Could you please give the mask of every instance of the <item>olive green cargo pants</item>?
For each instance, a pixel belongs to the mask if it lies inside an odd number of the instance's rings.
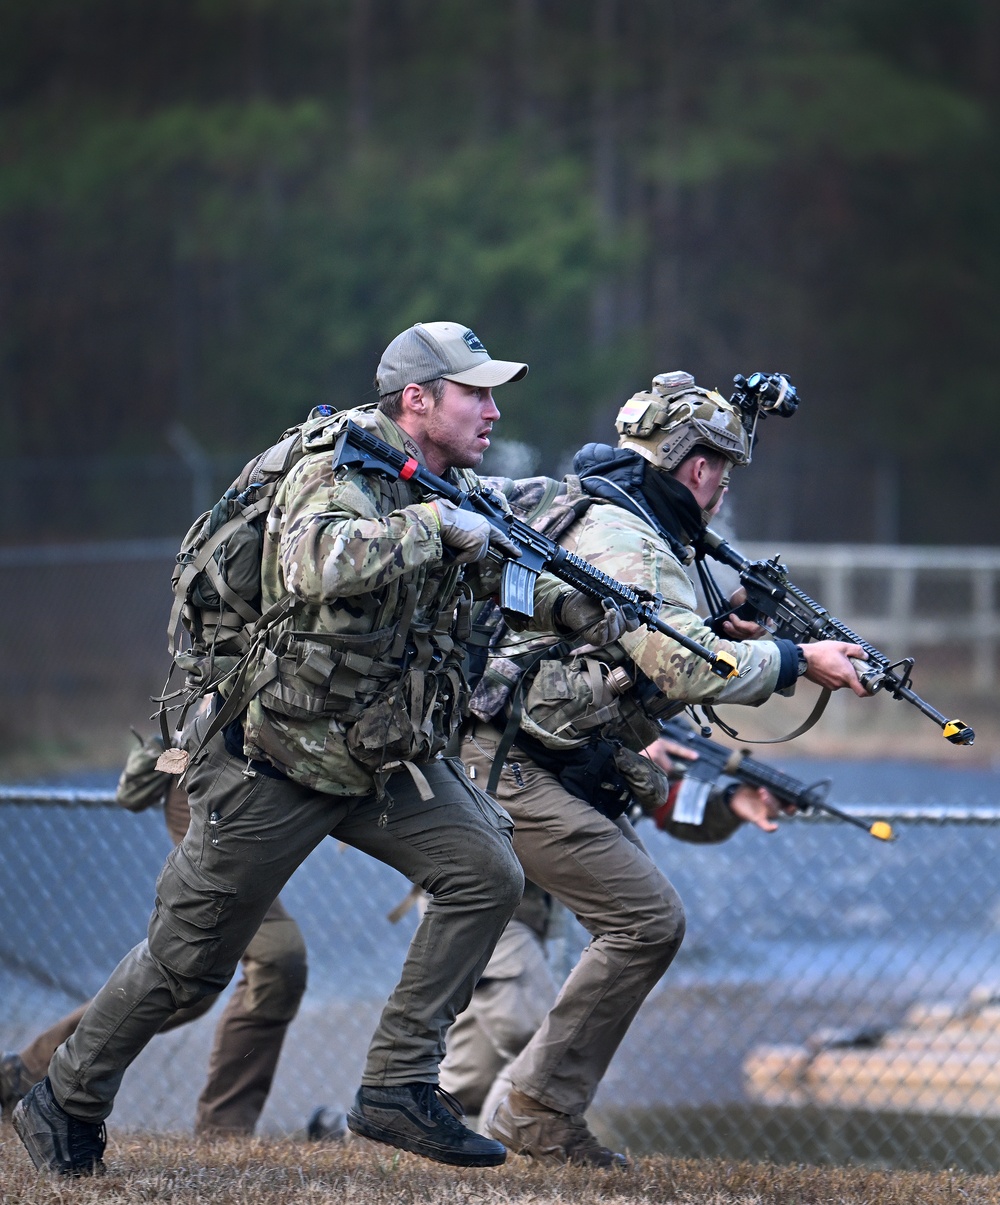
[[[630,823],[623,817],[614,822],[563,789],[556,778],[513,749],[507,758],[498,783],[497,798],[515,821],[514,847],[526,876],[568,907],[592,936],[537,1032],[505,1071],[515,1088],[554,1110],[583,1115],[643,1000],[671,963],[684,938],[684,908],[676,891],[646,852]],[[479,784],[486,784],[500,736],[492,726],[476,723],[462,745],[462,758]]]
[[[297,924],[277,899],[272,905],[241,960],[242,975],[216,1027],[206,1083],[198,1099],[194,1129],[196,1134],[252,1134],[270,1091],[289,1024],[295,1016],[306,985],[307,966],[305,944]],[[53,1052],[72,1035],[90,1006],[89,1002],[72,1011],[37,1036],[19,1054],[33,1083],[45,1077]],[[218,997],[212,993],[191,1006],[175,1011],[157,1031],[163,1033],[198,1019],[212,1008]]]
[[[304,939],[297,924],[278,899],[271,905],[241,960],[242,974],[216,1026],[206,1082],[198,1099],[194,1128],[196,1134],[252,1134],[271,1088],[288,1027],[296,1014],[307,984],[307,957]],[[53,1052],[74,1032],[89,1006],[87,1002],[36,1036],[19,1054],[32,1083],[45,1077]],[[175,786],[168,793],[163,814],[172,842],[182,842],[191,818],[186,792]],[[199,1019],[213,1007],[218,997],[212,993],[191,1006],[175,1011],[159,1029],[160,1034]]]
[[[280,779],[245,773],[245,764],[227,755],[220,735],[186,776],[193,819],[183,842],[171,852],[157,882],[157,896],[146,939],[127,955],[92,1002],[73,1035],[54,1053],[48,1072],[57,1101],[73,1116],[98,1123],[110,1114],[124,1071],[173,1012],[225,987],[265,914],[295,869],[328,834],[383,861],[425,889],[432,899],[411,943],[400,978],[385,1007],[368,1052],[362,1083],[373,1087],[420,1081],[436,1082],[447,1028],[468,1002],[498,938],[520,898],[524,880],[511,846],[511,819],[468,781],[459,763],[441,759],[422,768],[435,796],[424,803],[406,770],[390,777],[387,798],[338,798]],[[356,917],[330,916],[330,925],[358,924]]]

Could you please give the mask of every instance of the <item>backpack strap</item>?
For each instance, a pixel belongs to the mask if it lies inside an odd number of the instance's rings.
[[[242,506],[240,512],[219,527],[178,574],[173,585],[174,597],[167,629],[169,651],[174,657],[179,650],[179,622],[193,581],[201,572],[206,572],[219,594],[248,625],[256,622],[261,616],[230,589],[223,579],[214,558],[216,553],[235,531],[269,511],[278,483],[262,483],[254,503],[248,506]]]
[[[245,712],[254,696],[267,686],[278,674],[279,659],[273,654],[266,654],[262,668],[247,685],[247,676],[260,640],[270,628],[296,613],[304,605],[303,600],[289,593],[266,610],[253,627],[253,642],[236,666],[220,680],[198,690],[200,696],[216,691],[232,677],[232,684],[223,704],[215,714],[202,735],[198,745],[186,763],[171,772],[182,773],[187,766],[197,761],[212,738],[232,721]],[[160,725],[166,744],[170,743],[165,720],[166,708],[160,710]],[[185,713],[190,702],[185,707]]]

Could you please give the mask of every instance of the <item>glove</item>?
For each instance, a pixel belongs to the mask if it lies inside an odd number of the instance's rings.
[[[136,734],[139,745],[129,752],[116,788],[115,801],[123,808],[138,813],[163,802],[170,784],[170,778],[156,767],[157,760],[164,752],[164,744],[159,734],[144,740]]]
[[[597,601],[577,591],[562,596],[557,618],[559,623],[581,640],[581,646],[572,652],[581,652],[602,647],[617,640],[628,631],[635,631],[640,624],[637,617],[630,607],[621,608],[610,599]]]
[[[442,543],[450,549],[458,562],[474,562],[484,559],[491,545],[508,557],[519,557],[520,552],[516,545],[490,524],[488,520],[472,511],[459,507],[445,499],[437,498],[431,504],[438,513]]]

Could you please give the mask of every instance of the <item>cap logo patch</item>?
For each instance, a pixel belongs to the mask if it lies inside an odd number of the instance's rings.
[[[466,330],[462,336],[464,341],[472,352],[480,352],[485,353],[486,349],[482,342],[474,332],[470,330]]]

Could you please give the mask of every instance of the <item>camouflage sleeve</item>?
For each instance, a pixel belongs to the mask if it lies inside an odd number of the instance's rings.
[[[743,823],[740,819],[729,807],[727,786],[721,785],[714,787],[706,803],[704,816],[700,825],[674,821],[667,813],[657,820],[657,826],[674,838],[690,843],[698,844],[719,843],[728,839]]]
[[[275,503],[281,510],[280,560],[286,588],[312,604],[327,602],[339,597],[362,595],[377,590],[391,580],[422,565],[442,561],[439,519],[433,507],[421,502],[387,514],[379,514],[379,496],[362,474],[352,473],[341,479],[335,477],[329,457],[315,456],[301,462],[289,476]]]
[[[718,638],[694,611],[696,600],[693,586],[676,558],[640,519],[611,506],[592,507],[578,530],[575,551],[618,580],[657,592],[665,599],[659,615],[667,623],[713,650],[727,651],[737,658],[738,676],[725,683],[712,672],[707,662],[658,632],[643,627],[622,637],[620,645],[666,697],[691,703],[714,702],[753,704],[765,701],[775,690],[781,665],[780,648],[772,641],[730,641]]]

